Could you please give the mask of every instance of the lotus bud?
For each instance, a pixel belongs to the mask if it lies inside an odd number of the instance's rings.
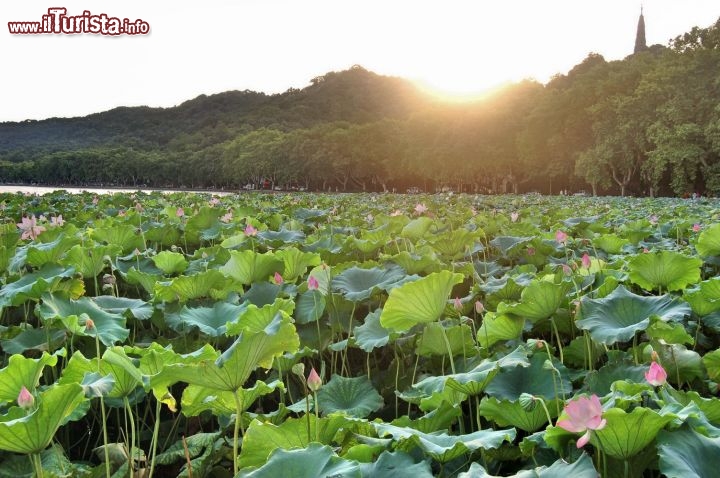
[[[17,398],[17,402],[20,407],[26,410],[28,410],[32,408],[34,404],[34,398],[27,388],[23,385],[21,389]]]
[[[318,391],[322,386],[322,380],[313,367],[310,372],[307,379],[307,384],[309,389],[314,392]]]

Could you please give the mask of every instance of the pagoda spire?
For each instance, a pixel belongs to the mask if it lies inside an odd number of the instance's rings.
[[[641,4],[641,10],[638,22],[635,44],[634,53],[637,53],[648,49],[646,42],[645,29],[645,25],[643,13],[643,8]]]

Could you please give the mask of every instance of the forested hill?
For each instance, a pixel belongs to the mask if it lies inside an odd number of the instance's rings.
[[[586,191],[593,194],[678,195],[703,194],[720,196],[720,19],[709,28],[696,27],[664,46],[657,45],[614,62],[592,53],[570,71],[543,84],[528,80],[509,86],[480,101],[458,104],[442,103],[423,94],[407,80],[378,75],[359,67],[314,78],[308,87],[274,95],[247,91],[201,96],[173,108],[120,108],[86,117],[0,124],[0,182],[31,182],[62,185],[102,185],[167,187],[268,188],[358,191],[403,191],[409,188],[487,193],[536,191],[549,193]]]
[[[364,123],[386,118],[403,118],[427,101],[412,83],[404,79],[378,75],[357,66],[345,71],[329,73],[313,79],[308,87],[301,89],[291,89],[281,94],[269,95],[252,91],[230,91],[209,96],[203,95],[172,108],[120,107],[104,112],[77,118],[55,118],[39,121],[30,120],[16,123],[0,123],[0,154],[9,155],[12,160],[24,160],[38,152],[59,151],[103,145],[154,147],[163,147],[184,135],[201,133],[215,138],[219,128],[227,133],[214,139],[222,141],[240,132],[261,128],[270,128],[285,131],[313,126],[319,122],[347,121],[353,123]]]

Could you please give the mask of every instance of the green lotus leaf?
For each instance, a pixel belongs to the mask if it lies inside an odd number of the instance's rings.
[[[668,374],[668,380],[679,386],[685,381],[689,382],[695,379],[704,379],[706,374],[701,356],[696,352],[692,350],[688,350],[685,346],[677,344],[668,344],[655,341],[651,342],[652,348],[658,353],[660,364],[664,367]]]
[[[504,400],[517,401],[522,394],[529,394],[551,400],[563,397],[567,394],[572,393],[573,388],[566,368],[560,362],[553,362],[556,372],[545,365],[548,358],[545,354],[537,353],[530,358],[530,365],[526,367],[515,367],[504,370],[492,380],[485,390],[487,395]]]
[[[366,375],[353,378],[344,377],[334,374],[331,379],[318,391],[317,397],[320,408],[323,414],[328,415],[335,412],[339,412],[357,418],[365,418],[371,413],[380,409],[383,405],[383,399],[373,386]]]
[[[103,375],[97,372],[86,372],[80,384],[83,389],[86,398],[98,398],[102,396],[108,396],[115,384],[115,378],[111,375]]]
[[[176,301],[185,302],[191,299],[195,299],[209,297],[215,292],[223,290],[228,282],[226,278],[220,271],[213,269],[188,276],[183,275],[168,281],[155,282],[154,287],[154,293],[157,300],[168,302],[172,302]]]
[[[275,272],[283,272],[284,265],[282,259],[278,258],[273,252],[269,252],[261,254],[249,249],[241,251],[230,251],[231,257],[220,269],[222,273],[242,284],[248,285],[254,282],[266,281],[273,276]]]
[[[369,269],[365,269],[354,266],[334,277],[331,284],[333,291],[339,292],[347,299],[354,302],[359,302],[369,298],[375,290],[388,290],[399,281],[406,277],[405,271],[397,266],[391,266],[384,268],[376,267]]]
[[[564,459],[560,459],[556,461],[548,467],[544,466],[538,467],[531,470],[522,470],[514,475],[506,475],[510,478],[565,478],[569,477],[576,478],[595,478],[599,476],[598,472],[594,467],[592,460],[588,454],[584,453],[576,461],[571,464]],[[494,475],[490,475],[479,463],[473,462],[468,472],[460,473],[457,478],[498,478]]]
[[[701,232],[695,245],[696,250],[701,257],[720,256],[720,223],[714,224]]]
[[[103,310],[111,314],[121,315],[127,318],[132,317],[138,320],[146,320],[150,318],[154,311],[153,307],[146,302],[140,299],[135,299],[124,297],[117,297],[108,295],[92,297],[93,302]]]
[[[150,243],[158,243],[166,247],[170,247],[181,243],[181,232],[178,224],[163,222],[165,223],[156,223],[154,222],[149,224],[144,233],[146,241]]]
[[[416,241],[422,238],[428,231],[433,224],[433,220],[426,216],[421,216],[411,221],[406,225],[403,228],[400,234],[401,237]]]
[[[39,453],[50,444],[58,429],[65,421],[85,399],[82,386],[77,383],[62,385],[54,385],[44,391],[39,393],[37,399],[37,408],[29,413],[19,407],[11,407],[6,414],[0,416],[0,449],[16,453],[28,454]]]
[[[102,243],[110,245],[119,246],[124,254],[130,253],[136,249],[140,251],[146,250],[142,236],[137,228],[128,224],[118,224],[108,227],[100,227],[89,230],[89,236],[98,243]]]
[[[261,239],[263,243],[270,244],[276,246],[284,244],[294,243],[297,244],[302,243],[305,238],[305,234],[301,231],[282,229],[278,231],[272,231],[268,230],[262,231],[257,234],[257,237]]]
[[[594,246],[609,254],[620,254],[624,246],[630,243],[627,239],[619,237],[617,234],[602,234],[592,240]]]
[[[431,478],[434,476],[428,461],[421,461],[416,463],[412,456],[406,453],[399,451],[391,452],[387,451],[383,451],[375,462],[369,463],[361,463],[360,467],[363,477],[384,478]]]
[[[63,346],[67,341],[67,330],[64,328],[57,328],[45,325],[41,328],[35,329],[24,329],[18,334],[9,339],[4,339],[0,340],[0,345],[6,354],[22,354],[30,350],[34,350],[42,352],[54,351]]]
[[[580,329],[588,330],[593,340],[607,345],[628,341],[639,331],[645,330],[649,325],[651,316],[656,315],[664,321],[674,320],[678,321],[690,314],[690,309],[687,304],[668,295],[657,297],[645,297],[634,294],[621,285],[606,297],[601,299],[591,299],[583,297],[576,324]]]
[[[188,263],[183,254],[177,252],[167,251],[162,251],[152,257],[152,259],[156,267],[160,269],[166,275],[172,275],[184,272],[188,268]]]
[[[399,253],[385,258],[386,261],[391,262],[398,265],[410,275],[419,274],[428,274],[434,272],[439,272],[442,268],[442,264],[434,252],[429,252],[420,253],[416,250],[414,254],[407,251],[402,251]]]
[[[432,322],[425,325],[422,335],[418,342],[416,349],[416,353],[422,356],[448,356],[448,347],[445,340],[447,339],[452,356],[460,355],[465,356],[475,355],[475,343],[473,339],[473,332],[469,325],[464,324],[447,327],[440,323],[436,322]]]
[[[332,269],[324,263],[320,265],[315,267],[309,272],[308,277],[313,277],[317,280],[318,284],[318,288],[317,289],[321,294],[326,295],[330,292],[330,287],[332,280]]]
[[[363,324],[354,328],[353,333],[354,341],[356,345],[366,352],[370,353],[373,349],[385,346],[390,341],[390,331],[384,328],[380,323],[381,310],[379,309],[368,314],[365,318]]]
[[[554,315],[559,307],[566,301],[566,294],[569,289],[568,283],[555,284],[551,282],[542,280],[533,280],[522,292],[519,303],[510,305],[498,305],[498,313],[503,314],[512,314],[529,320],[534,323],[548,318]]]
[[[133,356],[139,356],[138,367],[143,378],[143,384],[146,391],[152,391],[157,400],[167,405],[172,411],[176,411],[176,400],[170,393],[167,383],[162,383],[161,377],[166,367],[173,364],[196,364],[204,360],[216,360],[220,355],[209,343],[191,354],[181,355],[173,351],[169,346],[165,348],[154,342],[148,347],[125,347],[126,354]]]
[[[636,383],[646,383],[644,374],[648,369],[648,365],[635,365],[630,359],[621,361],[612,361],[597,370],[587,372],[585,379],[584,388],[589,392],[602,397],[610,393],[612,384],[617,381],[624,380]]]
[[[462,411],[461,407],[452,404],[448,402],[443,402],[438,407],[416,419],[411,419],[406,415],[397,418],[391,422],[392,425],[411,428],[426,433],[431,433],[436,431],[449,429],[458,418],[462,416]]]
[[[139,369],[130,357],[127,356],[123,348],[116,346],[107,349],[103,354],[100,366],[100,372],[104,375],[111,375],[114,379],[114,385],[108,396],[112,398],[117,398],[128,397],[135,392],[138,388],[143,386],[143,379]],[[90,368],[97,365],[97,360],[90,360],[88,364]]]
[[[38,384],[44,369],[47,365],[52,366],[56,366],[58,356],[55,354],[51,355],[44,351],[41,357],[37,359],[27,358],[18,354],[9,355],[8,365],[0,370],[0,403],[6,403],[16,401],[23,385],[29,390],[34,390]]]
[[[195,385],[189,385],[183,391],[181,403],[182,413],[186,416],[197,416],[205,411],[209,411],[216,416],[224,416],[229,417],[237,412],[234,392],[217,390]],[[252,387],[238,389],[237,394],[243,412],[250,408],[260,397],[267,395],[279,389],[284,390],[283,384],[276,380],[268,383],[258,380]]]
[[[625,460],[630,458],[638,453],[655,440],[659,432],[672,420],[672,416],[662,416],[650,408],[638,407],[628,413],[618,408],[612,408],[603,412],[602,416],[607,422],[604,428],[592,431],[590,441],[594,445],[610,456],[618,459]]]
[[[284,280],[288,282],[295,282],[298,277],[304,277],[308,267],[313,267],[321,264],[321,258],[320,254],[301,251],[294,247],[280,250],[275,253],[275,257],[283,261],[284,268],[282,274]]]
[[[241,470],[235,478],[260,478],[270,476],[294,478],[336,477],[361,478],[362,474],[358,462],[347,460],[336,455],[331,447],[317,443],[311,443],[306,448],[293,450],[277,449],[271,454],[265,464],[255,470]]]
[[[682,391],[667,387],[665,387],[661,390],[662,398],[666,403],[677,402],[684,406],[694,403],[710,422],[716,423],[720,422],[720,399],[713,397],[707,398],[701,397],[699,393],[695,391]]]
[[[482,324],[477,333],[477,340],[480,345],[485,348],[489,348],[497,342],[516,339],[519,339],[523,330],[525,319],[506,315],[499,315],[488,311],[483,317]]]
[[[36,267],[41,267],[46,264],[51,263],[56,263],[60,262],[60,258],[78,241],[72,237],[66,237],[61,233],[56,239],[50,242],[42,243],[33,242],[27,246],[27,249],[25,262],[30,265]],[[102,254],[99,259],[102,260]],[[78,248],[76,245],[73,249]]]
[[[690,284],[694,284],[700,281],[700,267],[703,261],[698,258],[686,256],[677,252],[665,250],[657,253],[648,253],[636,255],[629,260],[628,264],[630,281],[649,291],[660,289],[662,291],[671,291],[682,290]]]
[[[87,297],[82,297],[78,300],[66,299],[59,294],[44,294],[42,298],[42,303],[36,307],[36,312],[46,322],[56,319],[60,320],[67,329],[76,335],[97,336],[104,345],[110,346],[118,342],[124,342],[129,335],[129,331],[126,327],[126,320],[124,316],[110,313],[102,309],[91,299]],[[87,319],[92,319],[94,325],[91,329],[87,327]]]
[[[525,409],[520,401],[498,400],[492,397],[484,397],[480,403],[479,409],[478,413],[501,427],[512,426],[531,433],[538,430],[548,423],[545,411],[539,403],[530,411]],[[552,418],[557,416],[557,410],[561,408],[563,404],[561,400],[550,400],[547,406]]]
[[[154,294],[155,290],[155,284],[162,280],[162,276],[159,274],[152,274],[136,270],[135,268],[131,268],[124,277],[128,284],[139,285],[149,294]]]
[[[500,447],[504,441],[511,442],[515,439],[516,433],[515,429],[499,430],[481,430],[467,435],[449,435],[445,433],[426,434],[410,428],[400,427],[388,424],[374,422],[373,425],[381,438],[389,435],[394,437],[398,442],[397,447],[403,451],[409,451],[418,446],[426,454],[441,463],[446,463],[465,454],[481,449],[487,450]]]
[[[373,253],[382,247],[387,243],[387,238],[385,230],[373,230],[371,231],[366,231],[358,238],[352,235],[347,237],[345,244],[346,249],[356,249],[366,255]]]
[[[694,345],[695,339],[686,330],[684,324],[678,323],[664,322],[656,316],[652,316],[650,325],[646,330],[646,334],[651,340],[662,341],[668,344],[685,344]]]
[[[493,310],[498,306],[500,302],[514,302],[520,300],[523,289],[529,285],[533,281],[533,276],[529,274],[522,274],[513,277],[505,276],[497,279],[493,277],[479,287],[486,295],[485,306],[491,310]]]
[[[173,313],[165,313],[165,322],[174,330],[179,332],[186,333],[193,329],[197,329],[211,337],[218,337],[224,335],[227,329],[227,322],[236,322],[242,312],[247,309],[247,304],[236,305],[226,302],[215,302],[212,307],[189,307],[185,304],[180,311]]]
[[[488,262],[478,261],[474,261],[473,266],[477,274],[483,277],[493,277],[503,272],[507,269],[496,262],[492,261]]]
[[[20,305],[30,299],[39,300],[42,294],[53,289],[57,288],[62,279],[70,277],[74,274],[74,268],[67,268],[57,265],[48,264],[36,272],[24,275],[20,279],[9,283],[0,288],[0,308],[7,306],[15,306]]]
[[[217,390],[235,391],[241,389],[256,367],[271,368],[274,358],[288,352],[296,352],[299,348],[299,338],[287,309],[292,307],[292,302],[279,300],[274,304],[261,308],[251,305],[243,312],[238,321],[228,326],[228,334],[240,334],[231,346],[216,361],[204,360],[196,364],[174,364],[166,367],[163,373],[151,379],[151,387],[165,386],[180,381]]]
[[[684,426],[683,428],[671,432],[663,430],[658,434],[657,445],[659,460],[659,470],[665,476],[673,478],[677,477],[688,478],[699,478],[715,476],[720,468],[720,438],[708,438]]]
[[[198,245],[203,240],[208,241],[213,240],[218,238],[222,229],[222,224],[218,219],[223,213],[222,209],[203,206],[197,213],[190,217],[185,225],[185,241],[190,245]]]
[[[717,349],[704,355],[702,359],[704,365],[707,371],[708,376],[712,381],[717,381],[720,376],[720,349]]]
[[[322,317],[326,307],[326,300],[324,295],[318,290],[308,290],[301,294],[297,300],[295,312],[295,319],[298,324],[304,324],[316,322],[318,320]]]
[[[43,472],[45,477],[51,478],[71,476],[82,476],[88,472],[89,467],[85,465],[70,462],[63,448],[58,444],[53,444],[40,453],[40,459]],[[12,455],[8,458],[3,460],[0,469],[0,478],[35,478],[35,473],[32,464],[26,455]]]
[[[442,256],[450,260],[455,260],[460,259],[472,252],[475,247],[476,234],[464,228],[454,230],[446,231],[432,238],[430,242],[431,246]]]
[[[253,420],[248,427],[243,439],[243,444],[238,463],[240,468],[263,466],[272,452],[278,448],[288,450],[292,449],[305,448],[312,442],[316,442],[316,436],[320,443],[332,443],[333,438],[340,429],[350,427],[352,423],[349,419],[340,415],[335,415],[317,420],[314,414],[297,418],[289,418],[279,425]]]
[[[438,320],[443,312],[450,294],[454,285],[461,283],[463,279],[462,275],[445,270],[392,289],[381,314],[380,321],[383,327],[400,331],[405,331],[419,323],[426,323]]]
[[[66,254],[62,261],[62,264],[73,267],[86,279],[95,277],[103,271],[109,264],[108,257],[112,262],[122,249],[116,245],[89,247],[81,245],[74,245]]]
[[[515,248],[522,245],[526,244],[535,238],[532,236],[525,237],[503,236],[497,236],[490,241],[490,244],[501,252],[503,256],[507,256]]]

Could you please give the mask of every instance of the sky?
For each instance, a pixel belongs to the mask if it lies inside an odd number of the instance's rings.
[[[274,93],[307,86],[312,78],[358,64],[379,74],[404,77],[447,97],[481,93],[506,83],[531,78],[544,83],[555,74],[564,74],[594,51],[609,60],[619,60],[632,53],[641,2],[621,0],[203,0],[145,1],[139,0],[1,0],[0,5],[0,121],[82,116],[120,106],[171,107],[202,94],[244,89]],[[696,26],[709,27],[720,17],[720,0],[644,0],[647,44],[663,44]],[[63,34],[13,35],[6,22],[41,21],[51,7],[65,7],[70,17],[84,14],[143,20],[150,26],[148,35]]]

